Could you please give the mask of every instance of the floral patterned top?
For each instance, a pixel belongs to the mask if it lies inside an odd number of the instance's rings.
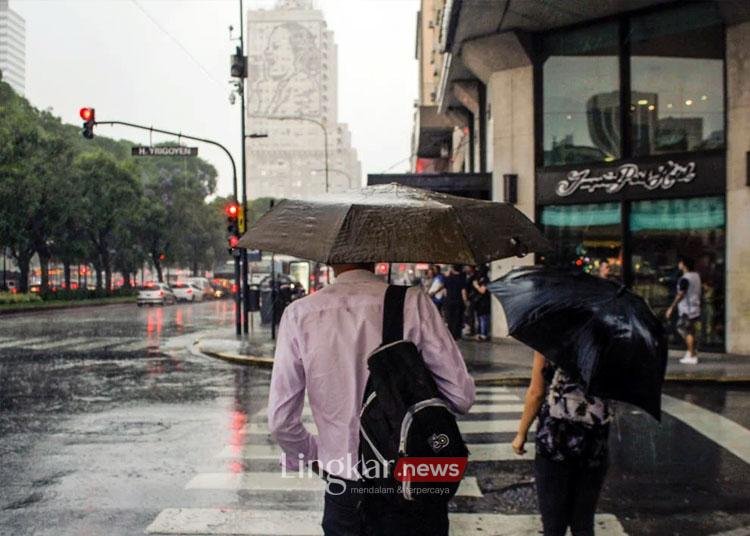
[[[596,467],[607,464],[609,425],[614,415],[607,401],[585,393],[581,385],[572,380],[565,372],[548,362],[544,368],[543,373],[547,386],[547,395],[538,415],[538,425],[535,440],[537,453],[553,461],[580,463],[588,467]]]

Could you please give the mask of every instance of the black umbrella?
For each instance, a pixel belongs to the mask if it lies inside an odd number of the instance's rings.
[[[393,184],[367,187],[341,194],[329,194],[307,199],[282,201],[251,226],[239,242],[239,247],[272,251],[329,264],[356,262],[422,262],[480,264],[507,257],[550,249],[548,241],[531,221],[511,204],[465,198]]]
[[[577,271],[535,267],[515,269],[489,285],[491,292],[499,299],[505,312],[510,335],[541,353],[548,359],[576,377],[589,393],[604,398],[620,400],[639,406],[659,420],[661,411],[661,392],[667,361],[667,345],[663,327],[644,300],[620,284]]]

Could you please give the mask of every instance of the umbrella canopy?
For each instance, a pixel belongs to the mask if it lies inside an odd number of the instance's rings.
[[[660,420],[661,392],[667,361],[667,345],[663,326],[643,299],[617,283],[575,271],[533,267],[515,269],[489,285],[490,290],[500,301],[507,317],[509,333],[579,379],[589,393],[599,397],[626,401],[640,407]]]
[[[343,194],[332,194],[304,200],[284,200],[263,216],[242,237],[238,245],[243,248],[267,250],[330,264],[362,262],[421,262],[479,264],[502,258],[548,249],[548,242],[532,222],[510,204],[458,197],[394,184],[367,187]]]

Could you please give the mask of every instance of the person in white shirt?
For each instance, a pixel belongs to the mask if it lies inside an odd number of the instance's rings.
[[[358,478],[359,418],[363,395],[368,377],[367,357],[381,344],[384,298],[387,285],[373,273],[374,264],[333,265],[336,278],[334,283],[309,296],[291,303],[285,311],[280,324],[271,381],[268,411],[269,430],[284,451],[287,469],[298,471],[300,464],[308,465],[345,484],[343,493],[326,492],[322,525],[326,536],[351,535],[375,527],[374,534],[383,534],[383,525],[405,527],[416,525],[421,529],[410,534],[448,535],[447,506],[438,511],[416,507],[406,512],[375,512],[367,505],[368,497],[346,492],[356,488]],[[456,413],[465,414],[474,402],[475,386],[459,350],[431,299],[416,286],[407,291],[404,307],[404,338],[417,346],[443,397]],[[306,393],[318,433],[315,437],[303,426],[301,418]]]

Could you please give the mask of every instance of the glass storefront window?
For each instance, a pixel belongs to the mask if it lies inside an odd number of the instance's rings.
[[[724,30],[714,3],[695,3],[675,9],[632,18],[630,23],[631,77],[631,94],[630,113],[632,128],[632,144],[634,156],[720,148],[724,146]]]
[[[608,161],[620,158],[620,123],[619,116],[620,104],[618,54],[618,27],[616,23],[588,27],[584,29],[550,34],[544,38],[543,97],[544,165],[554,165]]]
[[[677,258],[681,255],[691,258],[695,263],[695,269],[701,277],[703,291],[700,324],[698,328],[699,343],[706,347],[722,348],[724,336],[725,208],[723,197],[708,197],[704,198],[657,200],[632,202],[630,218],[632,253],[633,290],[645,298],[657,315],[662,316],[674,298],[680,273],[677,269]]]
[[[620,278],[622,263],[621,214],[619,203],[603,203],[599,204],[569,205],[557,205],[547,206],[542,209],[541,218],[544,233],[550,239],[555,251],[542,260],[544,264],[562,266],[576,266],[590,273],[597,272],[601,261],[606,260],[610,266],[610,277]]]

